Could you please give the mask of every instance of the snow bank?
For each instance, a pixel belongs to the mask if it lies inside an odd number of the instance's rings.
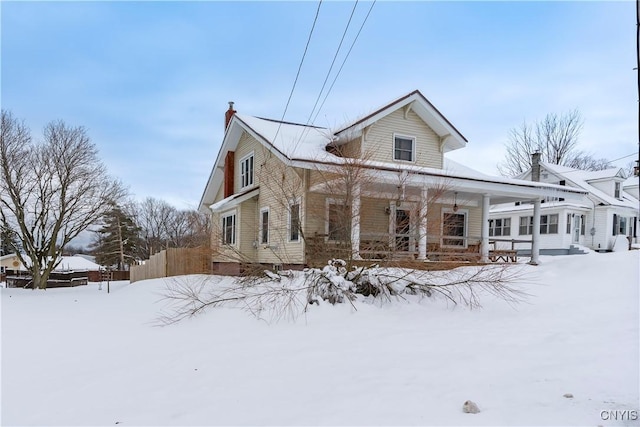
[[[614,253],[545,258],[539,267],[525,266],[532,282],[529,303],[513,307],[487,296],[481,310],[447,307],[442,301],[429,298],[409,304],[401,300],[389,305],[357,304],[357,313],[350,304],[314,306],[303,319],[268,325],[237,309],[219,308],[169,327],[152,326],[164,304],[159,300],[164,280],[112,283],[110,295],[93,284],[83,287],[45,290],[2,289],[2,424],[57,425],[485,425],[638,425],[638,421],[602,420],[615,411],[637,411],[639,367],[638,288],[640,250]],[[463,413],[461,407],[469,399],[482,409],[478,414]],[[232,279],[217,278],[224,285]]]

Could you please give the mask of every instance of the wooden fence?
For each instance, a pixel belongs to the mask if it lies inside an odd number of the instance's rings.
[[[190,274],[211,274],[211,253],[209,248],[170,248],[153,255],[141,265],[130,267],[130,283],[142,280],[174,276]]]

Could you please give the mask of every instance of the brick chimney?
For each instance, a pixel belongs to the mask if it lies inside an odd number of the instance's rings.
[[[225,113],[225,130],[226,130],[232,117],[236,112],[233,107],[234,103],[235,102],[230,101],[229,104],[229,108]]]
[[[531,180],[534,181],[540,181],[540,170],[541,172],[540,161],[541,154],[540,152],[536,152],[532,154],[532,169]]]

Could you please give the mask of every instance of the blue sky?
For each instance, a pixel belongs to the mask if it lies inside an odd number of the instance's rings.
[[[110,172],[124,182],[138,200],[150,196],[165,199],[180,208],[196,208],[223,136],[223,115],[229,100],[244,114],[281,119],[318,4],[309,2],[1,2],[1,104],[28,124],[37,137],[46,123],[57,118],[87,128]],[[501,159],[509,130],[523,122],[578,108],[585,120],[580,147],[599,157],[614,159],[638,152],[638,141],[635,39],[635,2],[380,2],[376,3],[315,124],[331,127],[365,113],[417,88],[470,140],[467,147],[452,155],[453,159],[487,173],[497,174],[495,166]],[[323,1],[318,20],[285,121],[306,122],[328,71],[354,3]],[[329,83],[333,78],[372,3],[359,2]],[[628,157],[616,163],[622,167],[635,158]]]

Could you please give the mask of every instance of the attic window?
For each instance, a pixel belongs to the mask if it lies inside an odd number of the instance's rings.
[[[400,135],[394,135],[394,153],[393,158],[394,160],[411,162],[415,161],[415,137],[404,136]]]
[[[618,199],[620,199],[620,182],[615,182],[615,190],[614,197]]]

